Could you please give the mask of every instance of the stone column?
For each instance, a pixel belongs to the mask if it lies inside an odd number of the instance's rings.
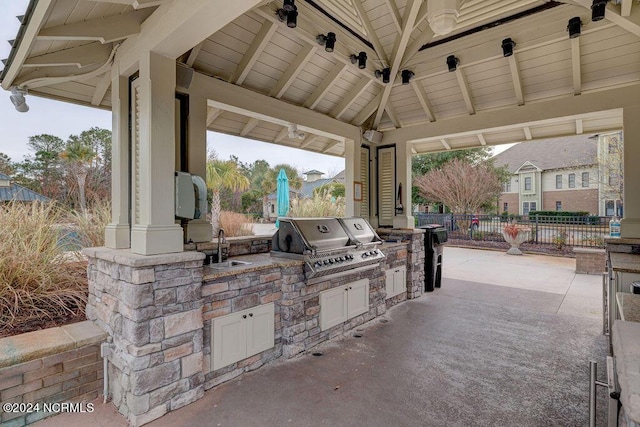
[[[188,252],[149,256],[136,255],[127,250],[116,250],[104,248],[90,248],[83,250],[88,259],[89,299],[86,310],[88,319],[93,320],[113,337],[112,351],[109,357],[109,392],[114,404],[133,426],[139,426],[201,398],[204,394],[202,301],[201,294],[204,253]]]
[[[393,221],[393,228],[414,228],[414,217],[412,216],[411,187],[412,183],[411,170],[411,163],[412,159],[411,144],[406,141],[396,143],[396,193],[400,183],[402,186],[402,204],[404,209],[402,214],[396,214]]]
[[[624,183],[623,196],[624,194],[623,218],[621,221],[621,237],[630,238],[640,238],[640,195],[637,190],[636,183],[640,182],[640,168],[636,167],[640,159],[640,122],[638,119],[640,112],[640,106],[625,107],[623,111],[624,145]]]

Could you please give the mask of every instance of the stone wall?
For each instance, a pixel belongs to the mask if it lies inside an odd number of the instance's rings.
[[[587,274],[595,274],[599,275],[605,272],[606,266],[606,252],[604,249],[584,248],[576,248],[572,248],[576,258],[576,273]]]
[[[135,426],[143,424],[199,399],[204,394],[202,301],[201,294],[204,253],[189,252],[152,256],[138,256],[127,251],[102,248],[91,248],[84,251],[88,258],[89,298],[87,306],[87,317],[99,325],[113,337],[113,345],[109,359],[110,393],[115,407]]]
[[[103,368],[100,353],[100,343],[106,339],[107,334],[91,322],[87,321],[60,327],[46,329],[0,339],[0,402],[12,404],[26,403],[30,405],[25,412],[2,410],[0,418],[0,424],[6,427],[27,425],[57,413],[55,407],[43,405],[57,403],[76,403],[80,405],[75,407],[89,411],[88,402],[96,398],[102,392],[103,378]]]

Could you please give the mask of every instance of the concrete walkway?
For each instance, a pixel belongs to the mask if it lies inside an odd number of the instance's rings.
[[[444,258],[445,269],[442,288],[388,310],[383,323],[379,318],[359,329],[362,339],[350,335],[319,346],[323,356],[306,355],[264,367],[206,393],[203,399],[153,422],[151,426],[353,426],[587,426],[588,360],[603,362],[606,355],[606,340],[601,334],[601,277],[573,274],[575,260],[531,255],[516,257],[497,252],[446,247]],[[97,401],[94,414],[65,414],[40,422],[40,426],[125,426],[126,422],[110,404],[104,405]],[[604,425],[604,390],[599,390],[599,425]],[[604,363],[600,363],[599,377],[604,378]]]

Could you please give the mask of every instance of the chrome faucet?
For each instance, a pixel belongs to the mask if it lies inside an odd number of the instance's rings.
[[[224,230],[220,227],[218,234],[217,255],[218,253],[218,264],[222,264],[222,243],[226,242]]]

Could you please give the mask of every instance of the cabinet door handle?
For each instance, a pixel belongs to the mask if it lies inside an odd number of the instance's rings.
[[[247,315],[245,315],[241,316],[245,319],[247,318]]]
[[[345,291],[348,291],[348,288],[345,288]]]
[[[253,317],[253,313],[251,313],[250,312],[249,317]]]
[[[349,287],[349,290],[352,290],[352,287]]]

